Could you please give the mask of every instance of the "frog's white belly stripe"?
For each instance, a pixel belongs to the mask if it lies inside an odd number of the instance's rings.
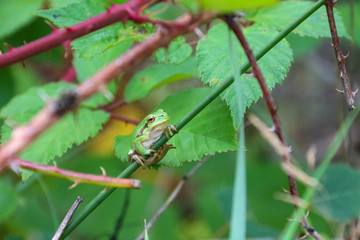
[[[153,129],[152,130],[149,134],[149,138],[146,140],[142,142],[142,145],[147,149],[151,147],[162,135],[164,131],[163,125]]]

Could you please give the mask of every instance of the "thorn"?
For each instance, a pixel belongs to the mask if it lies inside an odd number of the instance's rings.
[[[8,51],[12,51],[14,49],[9,43],[5,42],[3,44],[10,50]]]
[[[204,36],[203,32],[198,28],[196,28],[195,27],[194,32],[199,38],[203,38]]]
[[[292,146],[288,146],[288,150],[290,154],[291,153],[294,151]]]
[[[348,58],[350,54],[350,50],[349,49],[346,55],[343,55],[344,59],[347,59]]]
[[[56,28],[50,21],[46,20],[45,19],[45,23],[50,26],[54,33],[55,32],[60,30]]]
[[[24,39],[23,42],[25,46],[27,43]]]
[[[342,72],[340,72],[339,77],[343,79],[344,77],[344,73]]]
[[[339,88],[335,88],[336,91],[342,94],[344,94],[344,91],[342,90],[337,89]]]
[[[26,68],[25,61],[23,60],[22,59],[21,63],[24,69]]]
[[[110,0],[108,0],[106,1],[110,4],[111,8],[116,6],[116,4]]]
[[[73,183],[68,189],[72,189],[76,187],[76,186],[80,184],[80,182],[78,181],[74,181],[74,185]]]
[[[299,238],[301,240],[306,238],[311,235],[307,232],[306,234]]]
[[[358,87],[353,93],[354,97],[355,96],[359,89]]]
[[[114,95],[107,89],[105,85],[104,84],[101,88],[100,86],[100,91],[110,102],[114,99]]]
[[[53,163],[54,167],[58,168],[57,167],[57,164],[54,160]]]
[[[294,222],[295,220],[296,219],[288,218],[286,219],[290,222]]]
[[[286,194],[290,194],[290,191],[286,189],[283,187],[281,187],[284,193],[285,191]]]
[[[276,128],[274,125],[269,129],[271,132],[275,132]]]
[[[100,193],[104,193],[104,192],[108,191],[109,188],[107,187],[103,189]]]
[[[102,172],[102,174],[103,176],[107,176],[106,173],[105,169],[101,166],[100,167],[100,168]]]
[[[17,161],[11,161],[10,164],[10,168],[14,173],[15,171],[15,174],[19,175],[21,174],[20,169],[21,169],[20,166]]]

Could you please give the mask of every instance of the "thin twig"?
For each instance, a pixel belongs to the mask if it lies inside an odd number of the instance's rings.
[[[122,99],[120,100],[110,104],[99,107],[99,108],[104,110],[108,112],[110,112],[115,109],[119,108],[127,104],[125,100]]]
[[[110,113],[110,117],[114,119],[116,119],[122,121],[126,123],[130,123],[134,125],[138,125],[140,122],[140,121],[135,120],[119,115],[112,113]]]
[[[130,200],[130,196],[131,192],[128,190],[126,191],[125,192],[125,197],[123,205],[121,211],[120,215],[116,222],[112,236],[111,235],[110,240],[117,240],[118,238],[119,233],[123,225],[124,220],[129,206]]]
[[[77,198],[68,212],[64,218],[58,229],[52,239],[52,240],[56,240],[60,239],[60,238],[66,227],[68,223],[71,219],[78,206],[83,200],[78,196]]]
[[[335,4],[333,0],[330,0],[325,3],[328,19],[329,24],[332,38],[332,43],[337,61],[339,72],[339,76],[342,80],[342,83],[344,90],[340,91],[339,89],[339,92],[343,93],[347,102],[349,110],[353,110],[355,107],[355,95],[357,91],[357,89],[354,93],[351,88],[351,86],[346,69],[345,62],[345,61],[348,56],[348,53],[345,57],[343,54],[340,47],[339,38],[337,32],[336,24],[335,22],[333,10],[334,4]]]
[[[136,13],[144,7],[157,2],[153,0],[132,0],[120,5],[114,4],[105,12],[86,20],[73,26],[62,29],[53,28],[53,32],[47,36],[26,44],[17,48],[11,47],[9,51],[0,55],[0,69],[4,67],[23,60],[27,58],[49,50],[64,43],[64,42],[75,39],[117,22],[121,21],[132,20],[133,16],[137,21],[139,16]]]
[[[253,71],[253,73],[258,82],[260,86],[269,111],[273,122],[274,131],[278,137],[282,145],[288,151],[283,151],[282,155],[283,161],[288,166],[292,165],[291,162],[291,158],[290,149],[285,140],[283,132],[281,128],[280,120],[277,114],[276,106],[273,99],[267,86],[264,78],[250,47],[241,29],[235,20],[235,16],[225,16],[224,18],[229,27],[235,34],[241,44],[250,63]],[[297,209],[299,205],[298,204],[299,196],[295,178],[291,173],[287,172],[289,184],[290,189],[289,189],[293,202],[295,209]],[[316,239],[321,239],[315,230],[309,227],[306,218],[302,218],[301,225],[304,227],[308,234],[312,236]]]
[[[13,165],[17,167],[44,174],[66,179],[75,182],[70,188],[74,187],[81,183],[91,184],[94,185],[103,186],[108,188],[112,187],[121,188],[140,188],[140,180],[132,179],[123,179],[111,177],[106,176],[105,169],[101,168],[103,175],[97,175],[81,173],[62,169],[57,167],[56,165],[52,166],[40,164],[20,159],[13,160]]]
[[[164,212],[174,200],[180,192],[185,183],[195,174],[198,169],[204,165],[209,158],[209,156],[207,156],[192,169],[188,174],[184,176],[180,182],[179,182],[166,201],[155,214],[148,224],[146,224],[146,228],[144,230],[136,239],[136,240],[140,240],[144,239],[145,234],[146,230],[148,232],[153,225],[155,224],[158,219]]]
[[[76,108],[80,103],[94,94],[101,91],[107,83],[114,79],[120,74],[131,70],[136,66],[140,64],[155,51],[159,48],[167,46],[171,41],[180,35],[193,29],[202,23],[208,21],[215,16],[211,13],[204,13],[197,16],[193,16],[189,14],[185,14],[174,22],[174,27],[159,27],[158,31],[149,39],[136,45],[120,57],[116,59],[108,65],[100,70],[86,81],[81,84],[75,89],[62,95],[58,100],[47,103],[45,107],[36,115],[32,118],[28,124],[14,129],[10,139],[3,147],[0,151],[0,170],[7,166],[15,157],[18,153],[26,147],[42,133],[60,119],[66,113]]]

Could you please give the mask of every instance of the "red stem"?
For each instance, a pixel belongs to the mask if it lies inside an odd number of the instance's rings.
[[[238,25],[234,19],[234,16],[225,16],[224,18],[229,27],[235,34],[242,46],[252,67],[254,75],[258,82],[260,86],[272,119],[274,127],[274,131],[285,148],[289,149],[284,137],[274,101],[267,86],[264,78],[250,47],[241,29]],[[291,175],[287,173],[290,189],[290,194],[293,199],[295,209],[297,209],[299,205],[299,196],[295,178]],[[303,217],[301,224],[307,232],[307,234],[311,235],[316,239],[322,240],[321,236],[312,228],[308,225],[306,217]],[[283,161],[288,164],[291,164],[290,151],[282,155]]]
[[[334,16],[333,10],[334,4],[333,0],[330,0],[325,3],[328,19],[329,24],[332,38],[332,43],[337,61],[338,65],[339,72],[339,76],[342,80],[342,82],[344,90],[342,91],[341,91],[345,96],[346,101],[348,105],[349,110],[353,110],[355,107],[355,96],[356,90],[354,93],[351,89],[351,86],[346,69],[345,62],[347,56],[344,56],[341,50],[335,21]]]
[[[51,49],[64,43],[65,41],[72,40],[104,27],[120,21],[132,20],[131,19],[128,12],[136,13],[146,5],[157,2],[153,0],[131,0],[131,1],[118,5],[113,4],[110,9],[99,15],[90,18],[73,26],[60,30],[56,30],[47,36],[17,48],[13,48],[9,51],[1,55],[0,56],[0,69],[4,67],[23,60],[29,57]],[[132,14],[132,17],[136,17],[136,14]]]
[[[130,123],[134,125],[137,125],[141,122],[139,121],[127,118],[123,116],[112,113],[110,113],[110,117],[114,119],[115,119],[128,123]]]
[[[14,160],[14,164],[24,169],[37,172],[64,178],[75,182],[75,186],[81,183],[86,183],[90,184],[103,186],[108,187],[113,187],[115,186],[125,188],[140,188],[140,181],[132,179],[124,179],[109,177],[105,175],[97,175],[81,173],[62,169],[57,167],[58,166],[53,166],[45,165],[24,160],[20,159]]]

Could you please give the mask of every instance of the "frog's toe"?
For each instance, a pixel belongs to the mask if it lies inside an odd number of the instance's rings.
[[[137,156],[139,155],[135,155],[133,156],[132,156],[131,160],[136,161],[139,165],[144,166],[145,166],[141,158],[142,157]]]

